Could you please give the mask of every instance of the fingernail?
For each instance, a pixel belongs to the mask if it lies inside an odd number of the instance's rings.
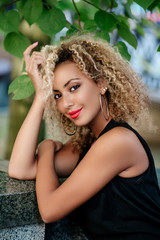
[[[36,45],[39,44],[37,43],[39,42],[36,42],[32,44]]]

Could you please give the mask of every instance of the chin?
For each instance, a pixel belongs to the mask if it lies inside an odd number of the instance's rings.
[[[77,120],[75,121],[73,121],[75,125],[75,126],[80,127],[85,127],[89,125],[89,121],[83,121],[77,118]]]

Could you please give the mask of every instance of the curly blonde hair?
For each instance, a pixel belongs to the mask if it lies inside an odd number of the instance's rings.
[[[41,51],[45,59],[45,63],[44,67],[41,71],[45,82],[50,86],[50,94],[52,91],[52,85],[54,77],[54,70],[57,65],[68,60],[74,62],[80,70],[97,83],[100,80],[104,80],[108,90],[107,89],[106,95],[108,102],[110,114],[115,121],[122,122],[128,122],[133,125],[139,120],[141,119],[142,114],[148,120],[150,117],[148,109],[149,100],[146,87],[143,85],[142,80],[135,72],[127,61],[123,59],[116,48],[112,47],[104,40],[96,38],[88,34],[86,35],[77,35],[73,36],[68,39],[61,42],[59,46],[44,46]],[[75,136],[71,138],[74,149],[81,151],[82,147],[92,140],[94,134],[86,127],[78,127]],[[53,131],[54,115],[57,119],[57,122],[60,123],[60,114],[57,110],[53,94],[49,95],[45,112],[45,117],[50,127],[51,131]],[[64,124],[69,131],[72,128],[69,120],[65,117]]]

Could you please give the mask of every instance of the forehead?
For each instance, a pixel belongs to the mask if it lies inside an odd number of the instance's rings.
[[[75,63],[70,61],[66,61],[66,62],[61,63],[55,68],[54,75],[53,88],[55,89],[60,86],[65,84],[65,83],[71,79],[76,78],[80,78],[85,77],[86,79],[86,77],[81,70],[77,67]]]

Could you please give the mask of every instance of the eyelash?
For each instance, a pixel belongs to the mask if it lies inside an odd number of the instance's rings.
[[[77,85],[73,85],[70,89],[71,92],[73,91],[71,89],[74,88],[73,92],[74,91],[80,87],[80,84],[75,84]]]
[[[54,94],[54,99],[57,100],[61,97],[61,94],[56,94],[55,96]],[[57,96],[58,96],[58,97],[57,98]]]
[[[70,92],[72,92],[79,88],[80,86],[80,84],[75,84],[77,85],[74,85],[70,88]],[[55,96],[54,94],[54,99],[57,100],[61,97],[61,94],[56,94]],[[72,89],[73,87],[73,91]]]

